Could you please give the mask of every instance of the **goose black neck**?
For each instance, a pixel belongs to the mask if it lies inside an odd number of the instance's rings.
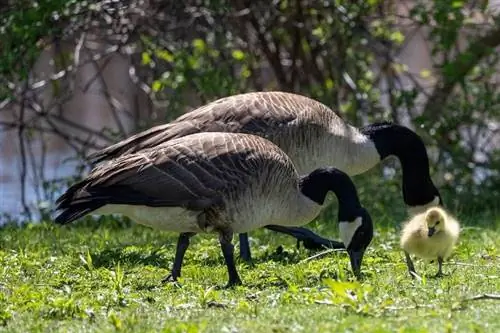
[[[403,178],[403,197],[406,204],[410,206],[416,206],[428,204],[438,197],[440,205],[442,204],[441,197],[438,190],[433,183],[429,173],[429,160],[426,148],[421,138],[414,132],[406,127],[386,122],[371,124],[361,128],[361,132],[367,136],[373,141],[382,161],[389,156],[396,156],[399,160],[402,168]]]
[[[320,168],[315,170],[309,174],[301,177],[299,184],[300,189],[303,194],[320,205],[323,205],[329,191],[333,191],[338,200],[339,206],[339,221],[353,221],[360,213],[361,207],[356,189],[350,177],[342,171],[331,167],[326,168]]]

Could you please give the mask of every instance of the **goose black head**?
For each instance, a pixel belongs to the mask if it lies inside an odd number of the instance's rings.
[[[353,216],[351,212],[341,212],[339,209],[339,230],[340,236],[349,255],[353,272],[358,278],[361,274],[361,267],[364,254],[366,250],[373,238],[373,224],[370,216],[366,209],[359,207],[357,215]],[[346,217],[341,217],[342,214]]]
[[[349,255],[352,269],[355,275],[359,277],[363,257],[365,252],[373,237],[373,224],[370,216],[366,209],[361,206],[355,185],[347,174],[335,168],[329,167],[317,169],[301,178],[300,185],[301,192],[312,200],[322,205],[329,190],[334,192],[337,198],[339,207],[338,218],[341,238]]]
[[[381,122],[368,125],[361,128],[361,132],[368,137],[374,143],[381,160],[383,160],[390,156],[394,156],[398,158],[400,162],[402,170],[403,178],[402,186],[403,198],[411,213],[420,212],[431,206],[442,205],[442,200],[439,192],[432,181],[429,171],[429,161],[427,151],[423,141],[419,135],[407,127],[387,122]]]

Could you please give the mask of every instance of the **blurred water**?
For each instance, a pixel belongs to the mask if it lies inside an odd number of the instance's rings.
[[[19,153],[2,159],[0,165],[0,215],[8,214],[18,218],[24,209],[22,202],[21,189],[21,159]],[[64,160],[68,158],[68,152],[61,151],[51,153],[46,156],[47,166],[44,171],[47,180],[59,179],[73,175],[75,171],[75,162]],[[26,189],[25,193],[27,202],[30,208],[34,211],[38,204],[44,204],[51,207],[54,202],[38,202],[45,199],[40,187],[37,183],[30,167],[28,171],[26,178]]]

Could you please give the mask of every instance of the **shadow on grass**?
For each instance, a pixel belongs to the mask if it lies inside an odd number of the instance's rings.
[[[114,268],[118,262],[122,265],[133,266],[153,266],[161,268],[170,269],[173,262],[174,249],[166,251],[172,251],[171,255],[166,255],[164,247],[150,253],[146,253],[139,250],[130,250],[125,246],[106,249],[102,251],[91,253],[93,266],[97,268],[103,267],[110,269]],[[263,254],[258,256],[253,254],[252,264],[250,266],[271,261],[283,264],[296,264],[305,258],[298,251],[288,251],[279,246],[272,252],[267,251]],[[215,266],[224,264],[222,253],[202,259],[191,256],[189,248],[185,256],[190,257],[189,262],[195,264],[200,264],[208,266]],[[245,263],[239,257],[239,251],[235,246],[235,258],[238,263]],[[315,253],[313,250],[311,254]]]
[[[106,249],[96,253],[91,253],[93,266],[97,268],[103,267],[110,269],[114,268],[118,262],[122,265],[126,265],[135,266],[139,265],[144,266],[152,266],[164,268],[169,268],[171,264],[170,260],[168,260],[156,251],[152,253],[147,253],[136,251],[125,250],[125,247]]]

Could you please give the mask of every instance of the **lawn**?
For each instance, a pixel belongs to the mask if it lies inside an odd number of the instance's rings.
[[[463,227],[460,241],[452,258],[444,265],[444,272],[452,274],[440,279],[431,278],[438,266],[415,260],[417,270],[423,280],[412,280],[407,273],[402,254],[398,245],[398,225],[386,217],[376,219],[376,236],[365,256],[363,268],[364,279],[360,283],[353,280],[346,252],[318,254],[297,247],[292,238],[262,230],[250,233],[254,260],[254,267],[239,262],[238,267],[244,285],[231,290],[219,288],[226,283],[227,275],[216,237],[212,235],[195,236],[187,253],[180,285],[159,283],[168,274],[174,255],[176,235],[106,218],[96,221],[85,221],[62,227],[50,223],[30,224],[21,227],[7,226],[0,228],[0,331],[11,332],[63,331],[68,332],[294,332],[500,332],[500,300],[490,299],[471,300],[474,296],[500,293],[500,220],[494,212],[488,212],[473,216],[459,216]],[[322,234],[337,238],[336,224],[317,221],[309,226]]]

